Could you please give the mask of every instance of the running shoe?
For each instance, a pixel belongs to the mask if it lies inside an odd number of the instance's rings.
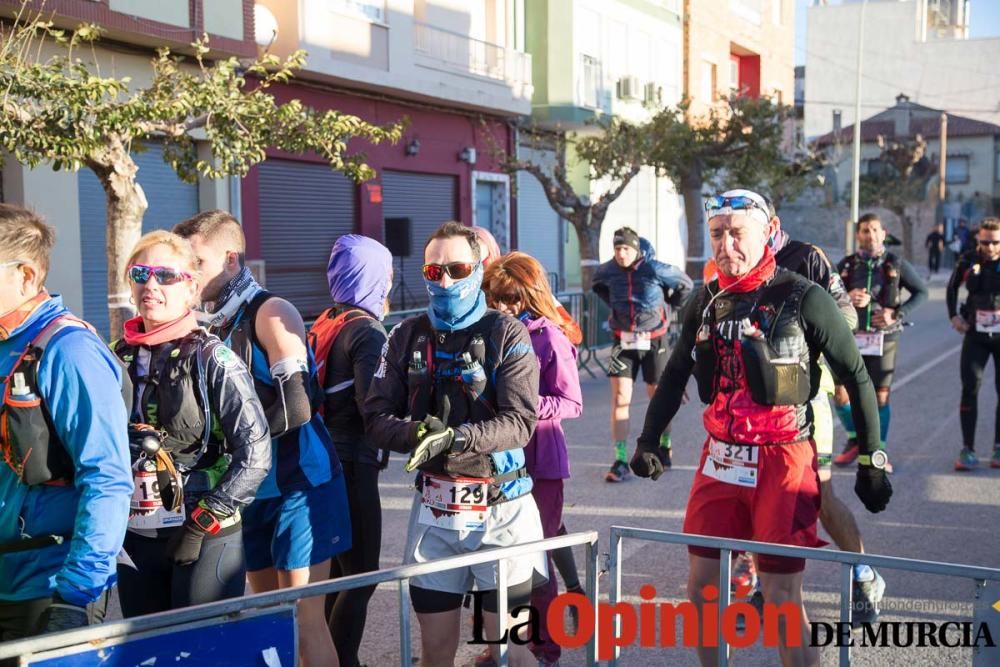
[[[663,456],[661,462],[664,468],[670,468],[672,465],[671,457],[672,455],[672,447],[665,447],[661,445],[660,450]]]
[[[856,628],[863,624],[875,624],[880,614],[879,605],[884,595],[885,587],[885,581],[877,571],[872,570],[874,576],[871,580],[862,581],[854,580],[853,587],[852,624]]]
[[[740,588],[747,589],[753,589],[757,584],[757,574],[750,554],[741,554],[737,559],[731,577],[731,588],[734,592]]]
[[[978,466],[978,460],[973,450],[967,448],[963,448],[960,453],[954,464],[954,469],[957,471],[968,471],[972,470]],[[991,466],[993,465],[993,461],[991,458]]]
[[[764,597],[758,585],[758,586],[754,591],[749,601],[750,605],[756,609],[760,617],[761,621],[763,621],[764,607]]]
[[[1000,447],[995,447],[990,461],[990,468],[1000,468]]]
[[[747,601],[755,610],[761,623],[763,622],[764,606],[764,598],[760,589],[759,578],[755,584],[753,592]],[[736,627],[739,632],[745,631],[746,627],[746,617],[741,613],[736,620]]]
[[[624,461],[620,460],[616,460],[605,475],[605,481],[610,482],[621,482],[626,480],[630,473],[628,464]]]
[[[575,636],[579,629],[579,608],[575,605],[567,605],[567,610],[569,618],[570,633]],[[580,587],[572,589],[567,589],[566,593],[577,593],[585,596],[585,591]]]
[[[851,438],[847,442],[843,451],[832,459],[833,463],[838,466],[845,466],[854,462],[859,454],[859,448],[855,439]]]

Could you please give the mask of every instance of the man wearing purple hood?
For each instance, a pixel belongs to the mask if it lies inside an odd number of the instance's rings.
[[[326,350],[325,354],[317,354],[324,390],[324,420],[342,464],[347,485],[353,535],[351,549],[338,555],[331,563],[331,578],[378,570],[381,544],[381,509],[377,475],[388,462],[387,451],[367,446],[364,422],[360,408],[376,370],[387,335],[381,321],[388,310],[387,298],[392,282],[392,255],[382,244],[364,235],[344,235],[333,246],[328,264],[327,275],[333,306],[319,317],[310,335],[315,351]],[[343,667],[359,666],[358,652],[365,626],[368,601],[375,590],[374,586],[353,589],[329,596],[327,606],[330,631]]]

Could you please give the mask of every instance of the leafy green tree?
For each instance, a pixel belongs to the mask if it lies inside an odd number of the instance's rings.
[[[784,122],[791,110],[763,97],[757,99],[735,95],[724,98],[705,115],[693,117],[690,113],[690,100],[684,100],[676,106],[662,109],[650,120],[651,144],[648,163],[671,180],[684,201],[688,238],[688,273],[700,276],[701,268],[698,258],[705,256],[703,191],[707,187],[723,183],[745,187],[758,187],[763,183],[775,184],[782,182],[786,162],[781,150],[785,135]]]
[[[611,204],[621,196],[627,186],[647,162],[650,144],[649,125],[635,125],[616,117],[608,117],[592,123],[583,132],[543,132],[528,130],[536,145],[545,144],[554,150],[555,162],[551,166],[516,157],[499,148],[491,138],[492,132],[484,133],[491,145],[494,157],[504,171],[513,174],[520,170],[529,173],[539,182],[552,209],[576,231],[580,249],[583,290],[588,291],[592,283],[593,273],[599,262],[599,244],[601,227]],[[579,194],[570,182],[569,170],[578,166],[586,171],[586,179],[590,184],[587,194]],[[593,200],[589,193],[599,188],[604,191]]]
[[[902,231],[903,256],[912,262],[914,255],[914,221],[906,212],[908,206],[926,201],[929,184],[938,176],[938,166],[926,155],[927,141],[918,133],[914,138],[889,139],[883,136],[878,137],[880,155],[874,168],[869,168],[868,174],[862,176],[859,185],[860,202],[865,206],[881,206],[890,210],[898,216]]]
[[[1,27],[0,56],[0,146],[30,168],[47,162],[56,170],[90,168],[97,176],[107,196],[108,293],[112,332],[116,332],[131,311],[127,304],[128,288],[124,273],[128,253],[139,237],[147,200],[136,179],[137,167],[130,152],[141,148],[141,142],[164,144],[164,158],[183,180],[193,181],[199,176],[211,178],[246,174],[250,167],[264,160],[269,146],[293,153],[317,152],[334,168],[359,181],[374,175],[362,154],[348,151],[348,141],[356,137],[372,143],[399,140],[401,125],[381,127],[336,111],[317,112],[294,100],[279,104],[270,91],[273,85],[287,82],[306,60],[301,50],[283,61],[270,54],[245,64],[234,57],[211,61],[207,36],[191,44],[192,56],[185,57],[161,48],[152,62],[152,81],[145,87],[133,86],[128,77],[102,76],[95,63],[81,57],[82,50],[100,38],[100,28],[84,24],[74,31],[59,30],[51,22],[19,16],[17,22]],[[60,47],[56,56],[43,60],[37,56],[44,41]],[[198,159],[194,133],[207,145],[212,159]]]
[[[793,200],[810,187],[823,185],[823,172],[828,163],[826,155],[808,146],[795,151],[788,151],[776,143],[759,147],[760,153],[747,152],[740,155],[727,166],[717,177],[720,189],[747,188],[768,196],[777,210],[785,202]]]

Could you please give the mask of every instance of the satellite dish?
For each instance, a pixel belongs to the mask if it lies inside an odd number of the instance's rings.
[[[257,45],[266,50],[272,45],[276,38],[278,33],[278,23],[276,18],[272,12],[266,7],[260,4],[254,4],[254,11],[255,35],[255,41]]]

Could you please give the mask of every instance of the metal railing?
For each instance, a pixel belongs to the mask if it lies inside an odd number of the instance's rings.
[[[508,565],[507,560],[539,552],[580,545],[586,546],[585,587],[587,596],[593,608],[597,609],[598,591],[598,531],[590,530],[513,546],[493,549],[416,564],[405,565],[271,592],[256,594],[62,632],[42,635],[0,644],[0,659],[27,657],[69,647],[86,645],[97,649],[103,642],[153,630],[174,627],[197,621],[216,620],[220,623],[238,619],[240,614],[265,607],[295,602],[303,598],[334,593],[387,582],[398,582],[400,637],[400,666],[412,667],[410,632],[410,610],[409,579],[418,576],[491,562],[497,563],[497,581],[506,581]],[[507,588],[501,585],[498,589],[498,636],[504,636],[507,624]],[[596,630],[587,644],[587,665],[597,664]],[[506,644],[500,644],[500,665],[505,666],[508,661]]]
[[[971,579],[976,583],[977,599],[982,599],[988,581],[1000,582],[1000,569],[822,549],[780,545],[768,543],[618,526],[612,526],[610,533],[609,601],[611,605],[621,602],[622,542],[624,538],[679,545],[704,547],[720,550],[718,611],[720,628],[722,627],[723,613],[731,601],[730,581],[731,575],[731,557],[734,552],[744,552],[840,563],[840,622],[849,624],[852,604],[852,566],[858,564],[866,564],[873,567]],[[993,651],[988,655],[977,648],[973,658],[973,666],[995,665],[997,656]],[[729,664],[729,650],[725,639],[719,636],[718,666],[725,667]],[[849,644],[839,646],[839,666],[847,667],[851,664]],[[618,637],[621,631],[620,618],[616,614],[613,636]],[[609,665],[617,665],[619,649],[615,648]]]
[[[528,87],[532,86],[532,67],[530,54],[489,42],[473,38],[468,35],[452,31],[414,20],[414,49],[419,53],[437,61],[444,67],[460,73],[467,73]]]

